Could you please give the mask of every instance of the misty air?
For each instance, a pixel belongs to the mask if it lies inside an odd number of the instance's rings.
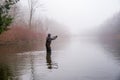
[[[120,40],[120,0],[0,0],[0,80],[120,80]]]

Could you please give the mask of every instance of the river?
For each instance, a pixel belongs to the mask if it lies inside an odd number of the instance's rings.
[[[13,54],[9,54],[9,52],[4,54],[5,53],[0,54],[0,64],[1,62],[0,68],[1,72],[0,74],[2,75],[6,73],[6,72],[10,74],[8,76],[12,78],[14,80],[120,80],[120,72],[119,55],[115,55],[117,51],[115,52],[116,49],[115,49],[111,47],[112,45],[108,43],[106,44],[99,40],[100,39],[92,38],[85,38],[73,37],[69,40],[65,42],[67,43],[62,44],[62,42],[56,43],[52,43],[52,55],[46,58],[46,53],[45,49],[41,50],[29,51],[22,52],[18,52]],[[61,47],[56,49],[55,46],[56,44]],[[6,71],[2,74],[2,70]]]

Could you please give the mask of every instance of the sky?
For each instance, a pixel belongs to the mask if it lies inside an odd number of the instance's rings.
[[[79,34],[81,33],[90,31],[95,30],[101,28],[100,24],[102,24],[107,20],[111,18],[120,11],[120,1],[118,0],[39,0],[42,5],[43,3],[43,13],[41,13],[49,18],[54,20],[66,26],[67,27],[63,27],[63,28],[67,28],[71,34]],[[20,0],[24,2],[21,3],[24,4],[29,1],[25,0],[27,1],[24,0]],[[40,3],[36,4],[39,5],[39,4]],[[41,6],[40,7],[41,9]]]
[[[69,31],[73,34],[78,34],[84,32],[91,31],[89,30],[94,30],[100,28],[100,26],[99,25],[103,23],[107,20],[111,18],[113,15],[117,14],[120,10],[120,1],[118,0],[44,0],[45,8],[46,8],[46,12],[45,12],[48,17],[57,21],[60,23],[64,24]]]

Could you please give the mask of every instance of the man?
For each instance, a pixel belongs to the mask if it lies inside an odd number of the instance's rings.
[[[46,39],[46,44],[47,54],[48,52],[51,53],[51,47],[50,44],[51,46],[51,41],[56,39],[57,37],[58,36],[51,37],[51,33],[50,35],[49,33]]]

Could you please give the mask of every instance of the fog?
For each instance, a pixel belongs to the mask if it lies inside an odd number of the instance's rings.
[[[93,31],[98,30],[103,26],[99,26],[102,24],[107,20],[114,16],[115,15],[120,11],[120,1],[118,0],[40,0],[40,2],[36,1],[37,2],[37,8],[36,12],[38,13],[37,17],[39,17],[41,15],[43,18],[44,16],[61,24],[66,26],[65,28],[64,26],[62,27],[63,29],[66,28],[72,34],[80,34],[88,32],[92,32]],[[21,0],[22,4],[23,5],[25,6],[28,1]],[[36,4],[33,0],[34,3],[32,3],[36,5]],[[56,27],[58,27],[57,25]]]
[[[0,24],[1,31],[6,30],[0,35],[0,80],[58,80],[120,80],[120,34],[120,5],[120,0],[19,0],[21,1],[15,4],[10,11],[11,17],[6,19],[6,15],[0,15],[2,25]],[[13,23],[9,26],[7,31],[6,28],[4,25],[12,21],[9,19],[13,16],[14,18]],[[4,8],[0,5],[2,13],[4,12]],[[9,5],[5,5],[6,11],[9,7]],[[50,32],[51,36],[46,33]],[[96,35],[98,31],[99,35]],[[4,0],[2,1],[8,1]],[[71,35],[68,34],[73,34]],[[2,9],[3,8],[3,12]],[[3,24],[3,28],[2,27]]]
[[[73,34],[78,34],[90,31],[93,31],[98,29],[102,27],[99,25],[103,23],[107,20],[113,16],[120,11],[120,1],[118,0],[46,0],[44,1],[46,9],[45,14],[46,16],[59,22],[67,26],[66,28]]]

